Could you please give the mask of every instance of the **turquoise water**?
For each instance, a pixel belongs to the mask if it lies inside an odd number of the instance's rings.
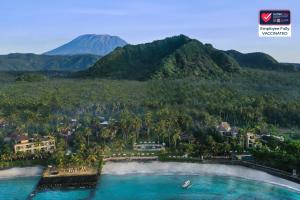
[[[166,200],[176,199],[189,200],[254,200],[295,200],[300,199],[300,193],[296,193],[287,189],[275,186],[270,184],[260,183],[253,181],[246,180],[227,177],[207,176],[176,176],[172,175],[170,176],[148,175],[149,176],[141,175],[119,176],[103,175],[101,179],[100,183],[95,195],[95,199],[107,199],[114,200],[121,199],[125,200],[130,199],[151,200],[155,199]],[[194,185],[186,190],[181,188],[181,185],[186,179],[190,179]]]
[[[34,197],[34,200],[81,200],[90,199],[90,196],[92,192],[91,190],[80,189],[78,190],[73,190],[55,191],[50,191],[39,193]]]
[[[85,199],[108,200],[131,200],[135,199],[146,200],[152,200],[156,199],[163,200],[171,200],[175,199],[184,200],[254,200],[300,200],[300,193],[284,188],[270,184],[264,183],[229,177],[207,176],[201,176],[149,175],[124,175],[120,176],[112,175],[102,175],[96,191],[81,189],[77,190],[49,191],[38,193],[33,200],[52,200],[56,199],[67,200],[81,200]],[[32,178],[24,178],[0,180],[0,200],[24,200],[30,193],[38,181],[37,177]],[[192,187],[186,190],[181,188],[181,184],[185,179],[190,179],[193,183]]]
[[[31,177],[27,178],[23,178],[5,179],[0,179],[0,200],[23,200],[27,198],[29,194],[33,191],[36,185],[39,180],[39,177]]]

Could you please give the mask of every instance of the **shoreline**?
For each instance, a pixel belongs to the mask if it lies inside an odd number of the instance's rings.
[[[103,167],[102,171],[102,175],[114,175],[118,176],[127,175],[132,175],[136,174],[149,175],[153,174],[158,175],[185,175],[189,176],[195,175],[232,177],[237,178],[266,183],[282,187],[293,190],[300,193],[300,184],[291,181],[272,175],[260,170],[250,168],[243,166],[238,165],[218,164],[206,164],[196,163],[170,162],[166,162],[155,161],[151,162],[107,162]]]
[[[15,167],[3,169],[0,170],[0,180],[5,179],[19,178],[24,177],[32,177],[41,176],[44,168],[41,166],[33,166],[29,167]]]
[[[101,174],[104,175],[114,175],[118,176],[125,175],[132,175],[136,174],[149,175],[153,174],[160,175],[182,175],[191,176],[196,175],[201,176],[210,176],[231,177],[266,183],[282,187],[293,190],[300,193],[300,184],[280,177],[275,175],[270,174],[262,170],[250,168],[250,167],[239,165],[234,165],[223,163],[224,164],[216,163],[193,163],[189,162],[163,161],[131,161],[125,160],[123,161],[107,161],[103,166]],[[34,177],[38,176],[42,177],[44,167],[40,166],[34,166],[30,167],[14,167],[7,169],[0,169],[0,180],[27,177]]]

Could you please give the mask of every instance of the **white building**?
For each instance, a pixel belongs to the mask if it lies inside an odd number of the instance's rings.
[[[34,154],[34,153],[39,151],[42,152],[48,152],[53,153],[55,150],[55,140],[53,137],[49,136],[42,137],[37,139],[32,139],[34,138],[28,139],[28,137],[26,136],[20,136],[17,141],[18,142],[14,145],[14,149],[15,153],[20,152],[29,153]]]
[[[256,134],[249,132],[248,132],[245,137],[245,147],[247,148],[251,148],[255,147],[257,143],[257,139],[258,139],[256,135]]]

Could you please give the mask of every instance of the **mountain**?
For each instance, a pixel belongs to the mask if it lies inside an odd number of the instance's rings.
[[[178,78],[188,76],[217,76],[224,73],[232,72],[236,72],[240,70],[240,66],[234,59],[224,52],[223,52],[212,47],[212,45],[207,44],[205,45],[198,41],[183,35],[179,35],[150,43],[135,45],[126,45],[125,47],[116,49],[111,53],[101,59],[92,67],[83,73],[85,75],[116,79],[147,80],[153,78],[162,78],[171,77]]]
[[[15,54],[0,55],[0,71],[43,71],[47,70],[70,71],[75,71],[82,70],[86,69],[94,64],[100,57],[96,55],[84,55],[62,56],[36,55],[37,54],[27,54],[13,53]]]
[[[241,66],[251,68],[264,69],[269,70],[288,71],[297,71],[297,68],[292,64],[288,64],[280,63],[274,59],[274,58],[267,54],[259,52],[251,53],[244,54],[234,50],[228,50],[230,51],[226,51],[226,53],[235,59]]]
[[[43,53],[46,55],[67,55],[88,54],[100,55],[102,56],[107,54],[114,50],[116,48],[125,46],[127,43],[122,39],[117,36],[103,35],[89,34],[85,34],[87,35],[82,35],[67,43],[53,50]]]
[[[297,71],[296,67],[291,64],[284,64],[278,62],[268,54],[262,53],[252,53],[244,54],[234,50],[224,51],[216,49],[210,44],[204,44],[194,39],[191,39],[184,35],[170,37],[162,40],[158,40],[150,43],[135,45],[127,45],[121,48],[116,48],[113,52],[102,58],[93,66],[89,69],[83,72],[77,73],[77,75],[116,79],[141,80],[169,78],[179,78],[191,76],[204,77],[208,78],[213,77],[218,77],[232,73],[238,73],[243,68],[254,68],[266,70],[289,71]]]

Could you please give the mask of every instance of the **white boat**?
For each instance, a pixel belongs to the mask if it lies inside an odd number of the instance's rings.
[[[191,187],[192,184],[190,180],[185,181],[182,185],[183,190],[184,189],[188,189],[187,188]]]

